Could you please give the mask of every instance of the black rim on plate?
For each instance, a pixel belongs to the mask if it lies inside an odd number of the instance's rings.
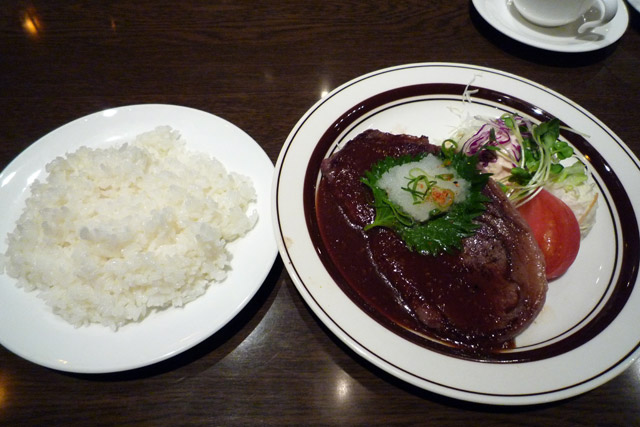
[[[601,154],[580,135],[563,131],[562,136],[578,149],[602,180],[595,180],[601,191],[604,185],[612,197],[603,197],[607,211],[612,218],[618,217],[619,221],[613,221],[616,244],[615,263],[601,299],[583,319],[558,336],[533,346],[518,348],[514,350],[481,355],[419,336],[392,322],[380,313],[365,309],[366,305],[350,287],[323,248],[315,213],[315,196],[321,161],[339,146],[349,132],[365,120],[390,108],[409,103],[430,100],[460,100],[467,86],[451,83],[429,83],[401,87],[377,94],[355,105],[339,116],[318,141],[307,167],[303,190],[303,202],[306,221],[312,242],[324,266],[341,289],[353,302],[386,328],[410,341],[429,349],[449,356],[486,362],[503,363],[529,362],[553,357],[570,351],[593,339],[613,321],[625,305],[636,283],[640,253],[639,233],[632,205],[625,189],[613,170]],[[480,87],[473,87],[473,101],[476,105],[485,101],[493,107],[499,104],[504,111],[521,113],[540,121],[548,120],[553,117],[543,110],[511,95]],[[639,347],[639,343],[621,360],[625,359]]]

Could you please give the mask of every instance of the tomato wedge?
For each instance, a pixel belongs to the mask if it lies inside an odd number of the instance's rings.
[[[564,274],[575,260],[579,251],[580,241],[580,231],[578,222],[572,210],[561,200],[544,189],[534,198],[518,208],[519,211],[529,225],[546,261],[546,276],[548,280],[557,278]]]

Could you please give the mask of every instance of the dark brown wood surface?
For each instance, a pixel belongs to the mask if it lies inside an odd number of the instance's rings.
[[[506,38],[483,21],[470,2],[458,0],[404,1],[242,1],[155,0],[119,1],[4,1],[0,5],[0,169],[42,135],[76,118],[107,108],[140,103],[179,104],[207,111],[233,122],[259,142],[274,162],[291,128],[324,91],[375,69],[415,62],[461,62],[501,69],[534,80],[574,100],[609,126],[636,154],[640,154],[640,15],[630,7],[631,26],[617,43],[600,51],[578,54],[559,54],[531,48]],[[637,362],[612,381],[584,395],[554,403],[528,407],[494,407],[461,402],[417,389],[375,368],[338,341],[306,307],[279,259],[263,287],[245,310],[224,329],[196,347],[165,362],[131,372],[94,376],[66,374],[37,366],[0,347],[0,425],[115,425],[130,424],[163,425],[353,424],[362,425],[421,424],[438,425],[640,425],[640,366]]]

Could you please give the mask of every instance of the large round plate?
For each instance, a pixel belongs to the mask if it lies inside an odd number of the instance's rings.
[[[634,212],[640,212],[640,193],[628,190],[640,183],[640,162],[616,135],[592,114],[565,97],[532,81],[501,71],[464,64],[427,63],[401,66],[374,72],[344,84],[322,99],[304,115],[291,132],[280,154],[276,167],[273,210],[280,253],[291,276],[302,297],[324,324],[347,345],[367,360],[398,378],[427,390],[463,400],[495,404],[530,404],[558,400],[590,390],[619,374],[636,359],[640,351],[640,291],[637,287],[639,246],[638,219]],[[446,139],[466,114],[497,117],[505,111],[516,112],[538,121],[558,117],[565,124],[586,134],[588,138],[563,131],[563,136],[577,148],[592,171],[600,192],[596,224],[581,246],[577,260],[568,273],[551,283],[545,307],[532,326],[517,339],[515,349],[485,358],[463,357],[445,347],[409,339],[366,313],[340,287],[341,280],[324,251],[315,220],[315,194],[321,160],[364,129],[375,128],[390,132],[429,136],[434,141]],[[461,102],[466,85],[475,91],[469,103]]]
[[[16,221],[23,209],[29,186],[34,180],[45,176],[44,166],[56,157],[75,150],[80,146],[99,147],[118,145],[134,139],[137,135],[161,125],[168,125],[179,131],[186,141],[188,149],[209,154],[221,161],[229,171],[234,171],[251,177],[257,193],[256,209],[259,215],[258,223],[248,234],[230,245],[233,256],[231,273],[224,282],[212,285],[203,296],[181,308],[174,308],[151,314],[141,322],[126,325],[115,332],[100,325],[75,328],[51,312],[41,299],[16,287],[13,279],[4,274],[0,275],[0,343],[8,349],[28,360],[47,367],[77,373],[104,373],[134,369],[166,359],[194,346],[224,326],[248,303],[260,287],[269,272],[277,254],[277,247],[273,234],[270,204],[273,164],[258,144],[244,132],[229,122],[205,112],[184,107],[167,105],[138,105],[111,109],[78,119],[51,132],[26,149],[0,174],[0,203],[5,209],[0,220],[0,234],[4,236],[14,229]],[[0,250],[3,254],[7,247],[3,236]]]

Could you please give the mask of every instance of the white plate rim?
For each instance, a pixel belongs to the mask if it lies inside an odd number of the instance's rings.
[[[34,363],[61,371],[85,374],[113,373],[140,368],[168,359],[193,347],[213,335],[234,318],[249,302],[261,287],[270,271],[278,252],[271,220],[271,183],[274,165],[257,142],[241,129],[226,120],[207,112],[184,106],[164,104],[139,104],[106,109],[74,120],[50,132],[29,146],[7,165],[0,175],[0,200],[10,207],[0,223],[2,236],[1,253],[6,251],[5,234],[12,230],[24,204],[29,184],[36,178],[44,178],[44,164],[83,145],[94,147],[107,147],[131,141],[138,134],[167,125],[179,131],[189,150],[202,152],[220,160],[228,171],[238,172],[251,178],[257,193],[257,201],[253,207],[259,214],[258,224],[245,236],[229,245],[233,255],[232,269],[224,282],[210,286],[204,295],[182,308],[153,313],[141,322],[125,325],[116,332],[99,325],[75,328],[52,313],[33,291],[28,293],[15,287],[15,280],[2,273],[0,277],[0,344],[17,355]],[[21,313],[16,307],[29,307],[30,313]]]
[[[614,43],[622,37],[629,23],[629,14],[623,0],[618,0],[618,12],[612,21],[592,31],[603,38],[599,40],[582,40],[576,39],[571,43],[563,43],[564,37],[556,37],[552,35],[554,30],[538,27],[525,21],[515,10],[508,10],[512,7],[511,0],[500,0],[496,1],[484,0],[473,0],[473,4],[480,16],[490,25],[508,37],[531,46],[551,51],[569,53],[580,53],[598,50],[606,47]],[[499,9],[498,14],[494,13],[496,8]],[[507,20],[498,22],[502,17]]]
[[[318,302],[320,295],[338,287],[327,274],[322,274],[323,266],[310,267],[318,258],[314,248],[307,248],[308,231],[304,219],[297,220],[291,216],[300,216],[302,193],[300,185],[286,183],[300,183],[307,163],[306,158],[296,158],[291,152],[294,148],[304,155],[308,154],[317,141],[315,137],[325,131],[340,114],[357,105],[362,100],[387,90],[412,84],[452,82],[465,85],[479,76],[484,84],[490,83],[495,89],[508,94],[511,87],[517,86],[519,98],[552,112],[559,108],[557,116],[564,116],[563,111],[570,109],[573,121],[577,117],[586,117],[591,125],[614,143],[612,149],[625,160],[631,171],[625,171],[623,179],[637,178],[640,161],[609,128],[579,105],[550,89],[527,79],[494,69],[465,64],[443,63],[408,64],[376,71],[357,78],[337,88],[310,108],[292,130],[283,147],[276,165],[273,208],[276,233],[280,254],[293,281],[305,301],[325,325],[350,348],[367,360],[387,372],[418,387],[454,398],[482,403],[512,405],[541,403],[562,399],[585,392],[609,380],[624,370],[637,358],[640,351],[635,344],[617,360],[593,378],[584,378],[577,372],[578,379],[568,386],[545,391],[546,384],[530,385],[526,392],[505,390],[503,384],[493,391],[469,389],[462,386],[470,374],[480,368],[505,380],[524,365],[519,364],[497,370],[495,366],[466,361],[452,361],[399,339],[378,325],[355,313],[358,309],[344,295],[334,292],[335,301],[324,305]],[[403,355],[391,355],[371,342],[383,341],[407,353],[421,354],[429,362],[448,367],[453,366],[461,371],[441,381],[430,380],[431,371],[426,375],[417,374]],[[348,311],[357,318],[356,325],[346,325],[335,320],[337,309]],[[568,355],[552,359],[555,364],[573,362]],[[640,304],[637,288],[632,295],[632,304]],[[634,212],[640,212],[640,201],[633,198]],[[304,257],[305,263],[298,262],[297,253]],[[529,366],[539,366],[545,363],[535,362]],[[336,113],[326,112],[331,107]],[[512,377],[516,379],[523,377],[519,374]],[[579,348],[585,352],[588,345]],[[624,315],[631,315],[627,309]]]

